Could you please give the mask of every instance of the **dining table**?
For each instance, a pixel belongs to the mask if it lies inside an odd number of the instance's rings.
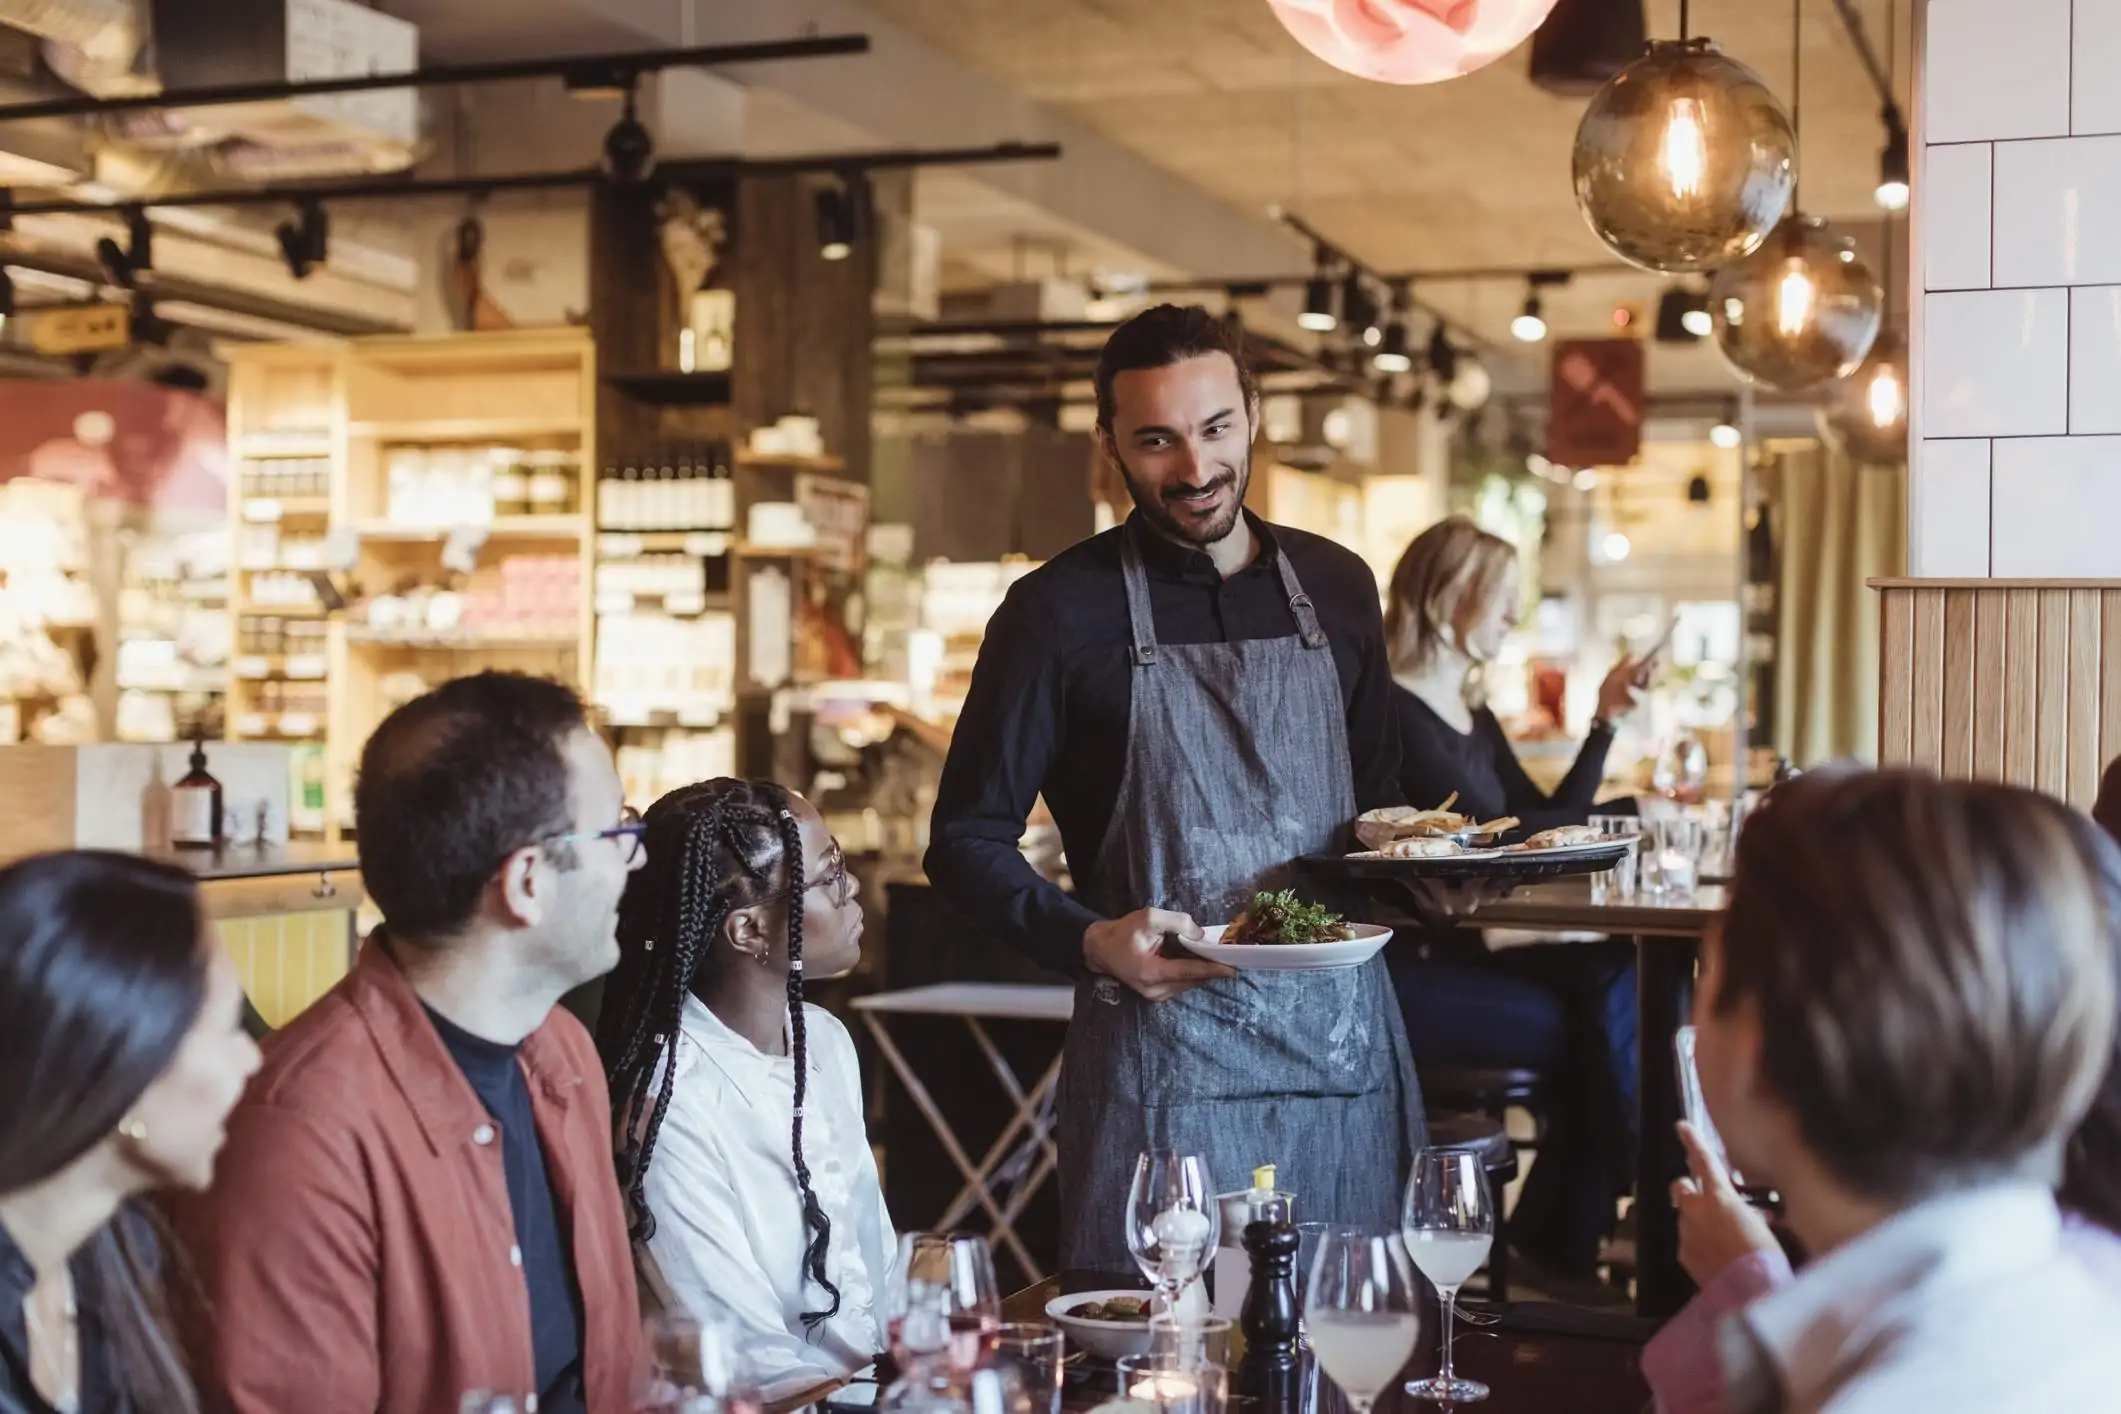
[[[1640,1114],[1635,1183],[1637,1310],[1642,1317],[1665,1318],[1678,1310],[1696,1289],[1679,1262],[1677,1216],[1669,1193],[1671,1182],[1685,1173],[1686,1158],[1675,1128],[1683,1113],[1675,1040],[1687,1012],[1701,939],[1723,911],[1726,892],[1721,884],[1703,884],[1689,890],[1625,895],[1583,877],[1519,888],[1505,895],[1475,902],[1458,921],[1466,925],[1560,936],[1593,934],[1632,941],[1637,961],[1639,1098]]]
[[[1487,1414],[1642,1414],[1650,1399],[1639,1358],[1650,1327],[1637,1319],[1522,1301],[1501,1312],[1472,1311],[1460,1319],[1455,1339],[1456,1373],[1489,1385],[1491,1397],[1476,1405],[1450,1406]],[[1274,1403],[1252,1396],[1242,1366],[1231,1371],[1230,1408],[1250,1414],[1352,1414],[1352,1408],[1304,1351],[1293,1384],[1295,1397]],[[1043,1322],[1049,1300],[1083,1291],[1146,1287],[1139,1276],[1066,1270],[1004,1300],[1004,1322]],[[1405,1395],[1404,1381],[1434,1375],[1440,1360],[1439,1309],[1432,1296],[1423,1303],[1421,1340],[1403,1373],[1373,1406],[1374,1414],[1419,1414],[1445,1407]],[[1080,1414],[1118,1396],[1114,1371],[1092,1356],[1072,1357],[1062,1392],[1061,1414]]]

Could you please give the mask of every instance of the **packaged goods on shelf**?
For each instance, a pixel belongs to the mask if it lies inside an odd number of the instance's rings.
[[[654,614],[607,615],[600,620],[593,677],[593,699],[616,726],[648,725],[665,716],[682,724],[709,725],[728,715],[733,704],[737,637],[734,617],[724,611],[685,618]]]
[[[616,750],[616,762],[627,801],[643,808],[671,791],[692,783],[736,775],[736,751],[734,731],[726,727],[703,731],[676,729],[635,733]]]

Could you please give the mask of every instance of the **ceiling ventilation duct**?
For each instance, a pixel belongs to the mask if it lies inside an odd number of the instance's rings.
[[[306,80],[417,69],[418,27],[349,0],[216,0],[208,7],[195,0],[151,0],[159,81],[167,89]],[[227,176],[255,182],[405,170],[421,156],[421,112],[419,91],[409,87],[120,116],[110,127],[114,138],[137,147],[202,153]]]
[[[1571,97],[1590,97],[1625,66],[1642,57],[1648,39],[1644,0],[1560,0],[1533,38],[1530,59],[1530,77],[1534,84],[1550,92]]]

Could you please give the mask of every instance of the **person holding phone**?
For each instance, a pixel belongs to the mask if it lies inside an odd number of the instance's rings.
[[[1581,1300],[1619,1298],[1592,1282],[1602,1237],[1614,1221],[1614,1199],[1626,1186],[1636,1109],[1636,1008],[1633,951],[1626,943],[1534,944],[1490,951],[1475,933],[1428,929],[1415,949],[1392,949],[1394,980],[1418,1068],[1523,1068],[1545,1076],[1550,1122],[1511,1224],[1509,1239],[1535,1281]],[[1481,672],[1519,621],[1524,582],[1515,546],[1455,515],[1426,529],[1407,546],[1392,576],[1384,623],[1401,757],[1400,784],[1409,805],[1429,808],[1456,794],[1455,810],[1482,820],[1515,815],[1519,834],[1585,823],[1597,800],[1615,727],[1636,705],[1665,639],[1646,653],[1622,657],[1602,680],[1590,731],[1568,774],[1551,793],[1539,789],[1519,762],[1500,722],[1481,698]],[[1635,801],[1625,798],[1599,809],[1633,815]]]

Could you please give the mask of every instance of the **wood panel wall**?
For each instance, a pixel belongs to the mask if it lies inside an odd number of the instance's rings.
[[[2036,788],[2088,808],[2107,762],[2121,753],[2121,581],[1877,581],[1881,617],[1880,762],[1920,765],[1950,776],[1998,780]]]

